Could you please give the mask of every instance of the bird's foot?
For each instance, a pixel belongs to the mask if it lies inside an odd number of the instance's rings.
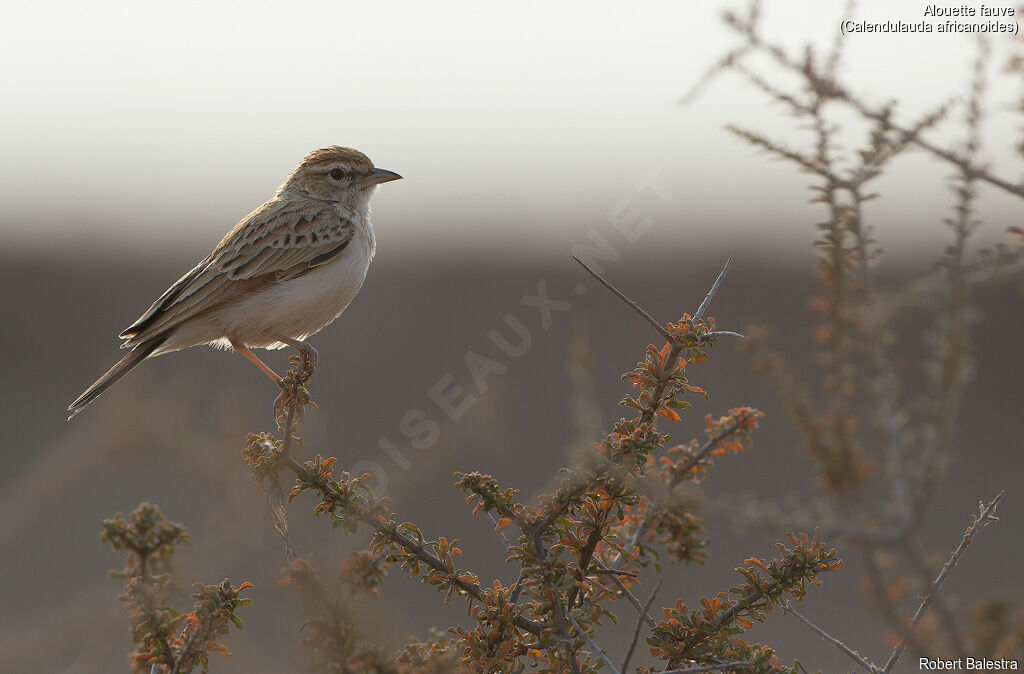
[[[281,336],[277,339],[283,343],[293,347],[298,351],[298,356],[293,356],[289,358],[290,362],[296,367],[300,367],[307,380],[312,374],[317,365],[318,359],[318,354],[317,350],[306,342]]]
[[[301,368],[307,379],[311,376],[318,363],[318,351],[310,345],[303,342],[298,348],[301,358]]]

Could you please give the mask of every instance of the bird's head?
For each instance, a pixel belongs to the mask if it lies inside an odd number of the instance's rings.
[[[377,185],[402,178],[398,173],[375,167],[366,155],[355,149],[337,146],[332,146],[314,151],[304,158],[278,190],[279,195],[284,194],[339,202],[357,208],[365,206]]]

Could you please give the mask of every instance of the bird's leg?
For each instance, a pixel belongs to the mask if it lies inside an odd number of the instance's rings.
[[[278,375],[268,366],[264,363],[243,344],[230,340],[231,347],[255,365],[274,382],[279,385],[283,378]]]
[[[239,353],[255,365],[274,382],[280,386],[283,380],[276,372],[264,363],[243,344],[230,340],[231,346]],[[277,417],[284,405],[285,394],[283,390],[274,401],[274,416]]]

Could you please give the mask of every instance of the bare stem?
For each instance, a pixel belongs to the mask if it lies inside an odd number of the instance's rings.
[[[925,611],[932,602],[937,592],[954,566],[980,529],[997,520],[995,513],[999,503],[1005,495],[1005,491],[1001,491],[990,503],[979,502],[979,513],[965,532],[960,543],[935,579],[910,622],[903,637],[892,653],[882,672],[886,674],[892,670],[906,646],[907,639],[920,620]]]
[[[600,657],[615,674],[620,674],[620,670],[616,668],[600,647],[582,628],[572,616],[568,616],[568,619],[577,631],[596,652]]]
[[[841,641],[833,637],[805,617],[793,608],[788,601],[784,601],[781,605],[785,613],[791,614],[801,622],[821,637],[835,646],[841,651],[855,661],[862,667],[873,674],[881,672],[881,668],[871,662],[854,651]]]
[[[953,650],[958,654],[967,653],[967,648],[960,633],[959,627],[950,607],[946,605],[941,596],[936,596],[934,602],[936,611],[949,639]],[[912,537],[904,541],[904,550],[919,575],[926,584],[930,581],[930,574],[924,554],[918,541]]]
[[[696,674],[706,672],[716,672],[714,671],[724,672],[731,669],[736,669],[753,665],[755,661],[735,661],[737,662],[720,663],[703,665],[682,669],[665,670],[658,674]]]
[[[626,672],[638,642],[639,636],[646,619],[651,620],[648,612],[653,603],[656,596],[661,587],[663,581],[662,577],[652,592],[646,603],[640,611],[630,646],[620,669],[622,672]]]
[[[718,276],[699,307],[693,317],[695,321],[703,317],[709,307],[714,295],[718,292],[720,285],[727,273],[732,257],[730,256],[725,263],[722,270]]]
[[[573,255],[573,259],[579,263],[583,268],[621,300],[629,306],[650,324],[667,340],[671,340],[671,336],[667,329],[634,301],[620,291],[612,284],[577,257]]]

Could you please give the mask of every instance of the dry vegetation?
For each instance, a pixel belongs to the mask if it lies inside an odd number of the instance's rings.
[[[620,404],[629,413],[593,444],[578,465],[564,468],[554,489],[529,500],[491,476],[468,470],[453,477],[473,513],[488,517],[506,549],[512,582],[483,578],[461,564],[459,538],[426,533],[375,495],[372,476],[336,472],[334,456],[302,458],[297,430],[309,401],[311,363],[298,358],[282,385],[285,401],[275,433],[251,434],[243,456],[253,476],[270,497],[272,522],[286,542],[290,560],[282,581],[310,599],[302,640],[314,650],[317,670],[335,672],[800,672],[804,665],[780,663],[769,646],[746,643],[743,634],[772,615],[831,642],[863,671],[890,672],[904,654],[1012,658],[1024,653],[1024,612],[1012,597],[1002,594],[954,606],[938,590],[976,534],[994,519],[1002,492],[981,502],[953,552],[935,560],[918,535],[923,517],[939,494],[954,454],[958,410],[972,366],[970,327],[978,320],[974,297],[980,285],[1020,281],[1024,256],[1020,228],[1008,233],[1013,243],[971,255],[971,236],[977,231],[976,204],[987,188],[1024,198],[1024,184],[993,175],[978,159],[990,56],[982,42],[965,103],[950,103],[916,121],[899,121],[895,103],[874,108],[840,81],[841,41],[826,53],[788,54],[760,33],[758,5],[724,18],[742,40],[707,76],[736,72],[790,112],[812,139],[807,148],[790,148],[748,128],[732,127],[739,138],[805,171],[824,214],[820,224],[815,368],[818,382],[800,382],[783,356],[770,349],[765,329],[752,326],[742,341],[752,363],[784,402],[819,479],[798,508],[770,502],[720,503],[717,509],[738,526],[779,531],[781,541],[774,559],[755,551],[738,565],[736,586],[679,594],[677,588],[641,588],[641,571],[660,573],[664,565],[702,562],[707,541],[685,484],[705,481],[714,463],[748,448],[763,414],[740,404],[717,418],[708,416],[704,436],[676,443],[665,430],[705,391],[690,381],[708,366],[716,341],[741,337],[718,328],[708,311],[725,269],[699,308],[670,324],[661,323],[595,273],[659,335],[625,379],[633,388]],[[124,600],[137,646],[132,661],[137,671],[184,672],[207,665],[208,653],[224,650],[218,640],[236,618],[246,584],[197,585],[191,612],[165,606],[170,555],[185,533],[147,503],[128,517],[106,521],[104,537],[129,552]],[[899,155],[924,151],[951,170],[955,207],[945,224],[950,243],[932,269],[897,285],[878,283],[876,269],[883,261],[864,214],[875,181]],[[406,649],[391,654],[365,638],[348,600],[357,593],[374,595],[395,568],[433,588],[442,602],[463,605],[471,622],[409,641]],[[847,644],[791,604],[844,564],[826,540],[857,551],[873,609],[893,634],[885,658],[876,662],[854,650],[877,648],[875,644]],[[311,560],[297,555],[289,540],[287,502],[311,503],[313,514],[347,535],[370,534],[368,548],[346,559],[337,578],[322,579]],[[899,325],[915,324],[925,345],[913,372],[893,365]],[[853,111],[870,130],[862,147],[841,147],[832,110]],[[747,65],[753,55],[765,56],[775,70],[797,76],[803,86],[787,91]],[[613,654],[598,644],[598,629],[612,622],[633,636],[628,652]],[[962,147],[941,147],[928,140],[931,130],[958,117],[965,131]],[[656,666],[637,666],[642,637]],[[917,594],[921,600],[911,613],[903,599]],[[288,473],[295,474],[290,494],[281,483]]]

